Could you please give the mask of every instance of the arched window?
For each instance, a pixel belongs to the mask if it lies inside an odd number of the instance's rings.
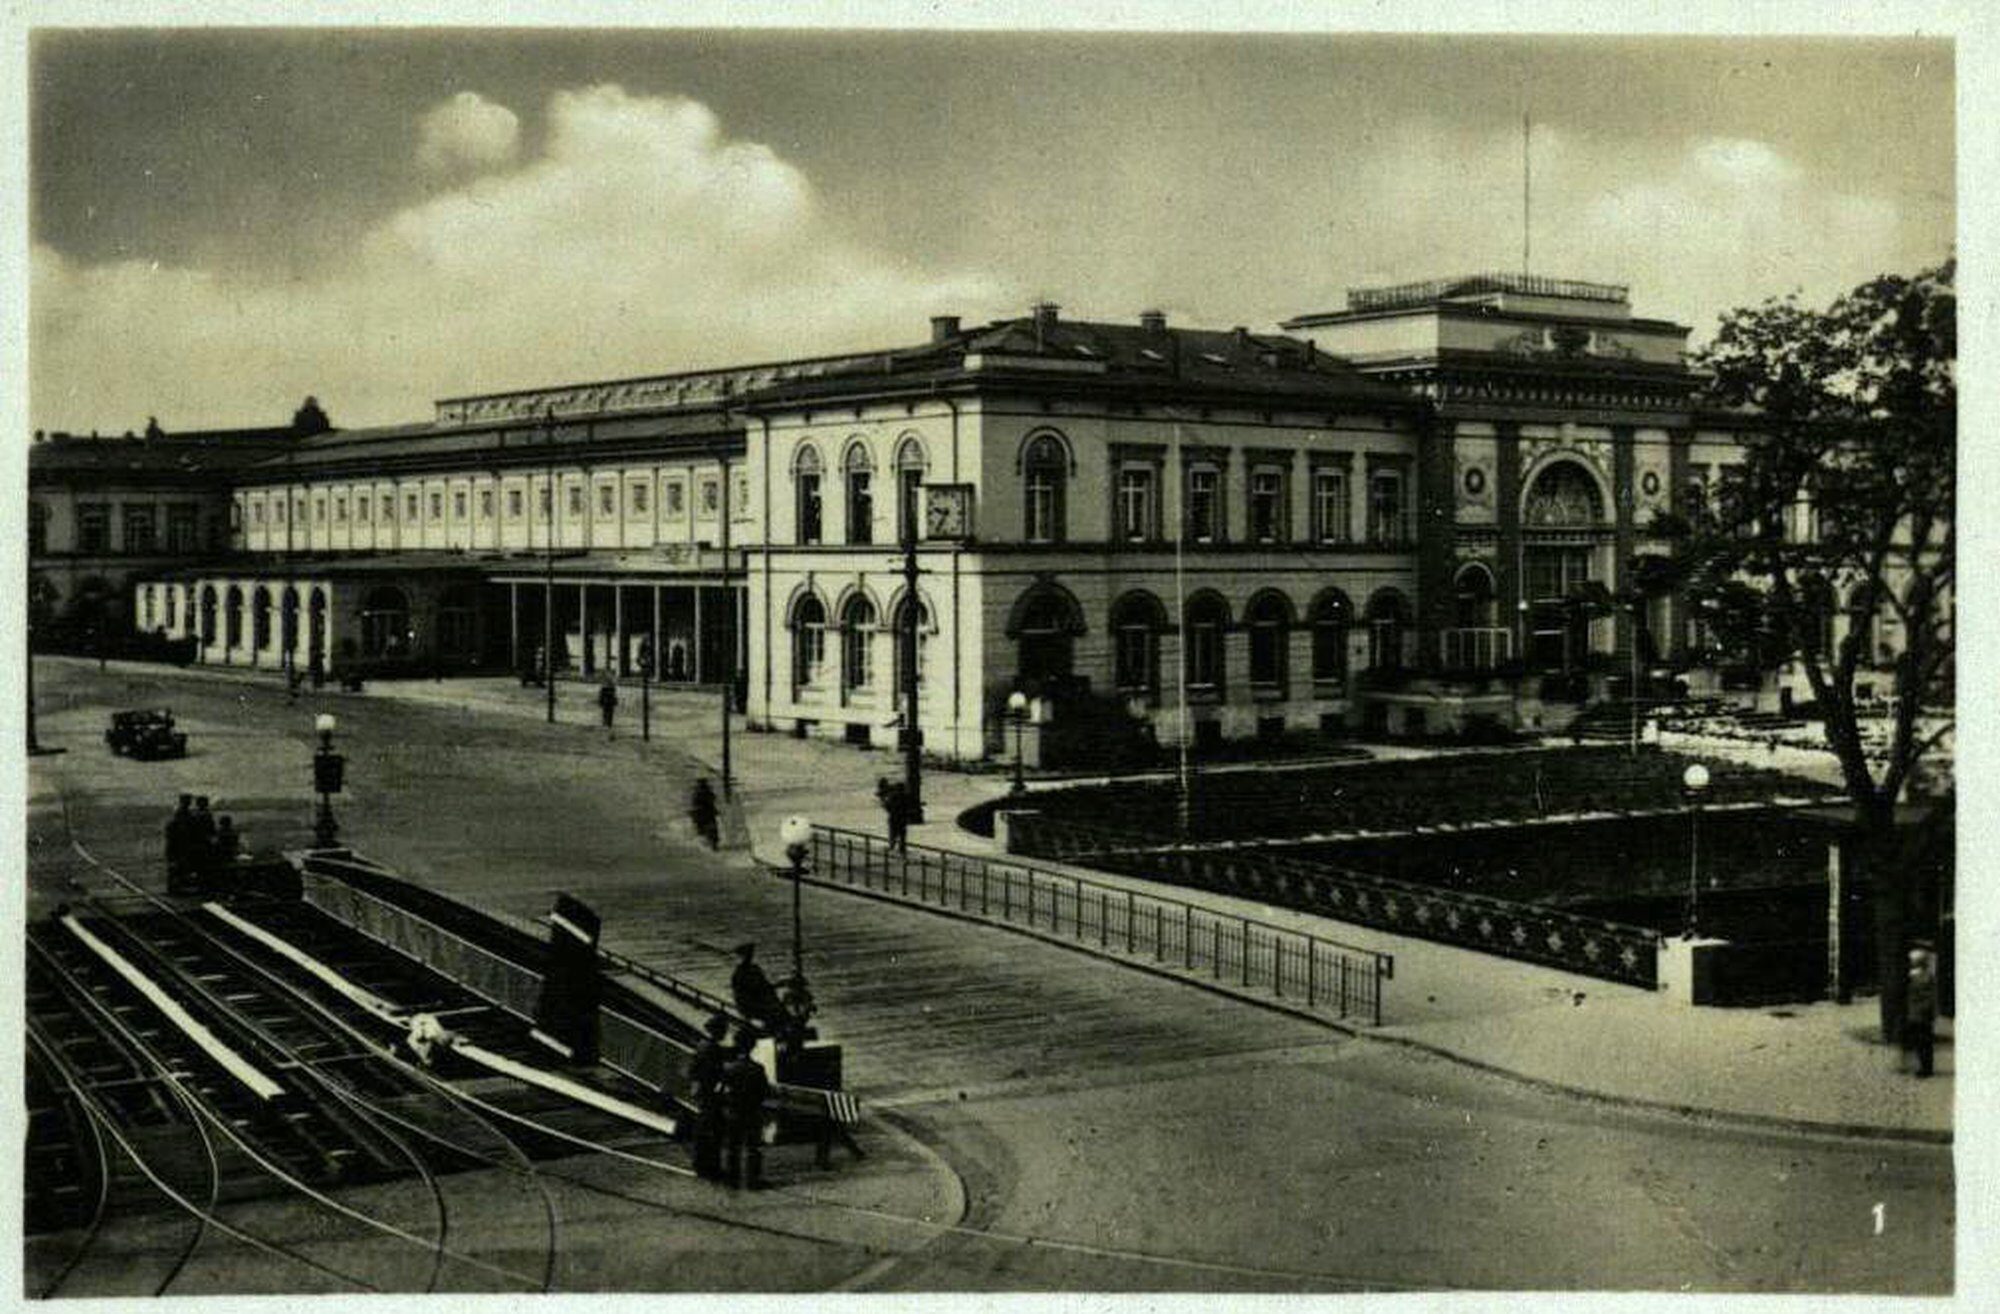
[[[878,629],[878,613],[874,603],[858,593],[847,602],[842,615],[842,686],[849,693],[865,691],[872,687],[874,679],[874,647]]]
[[[1044,434],[1030,442],[1023,460],[1025,498],[1024,515],[1024,537],[1027,542],[1050,543],[1063,541],[1065,532],[1065,491],[1068,462],[1066,448],[1054,435]]]
[[[1114,648],[1114,687],[1127,695],[1157,696],[1159,688],[1159,657],[1160,635],[1167,627],[1167,616],[1160,601],[1148,592],[1134,591],[1122,595],[1114,605],[1111,614]]]
[[[225,647],[232,649],[239,647],[242,643],[244,600],[241,588],[232,584],[227,591],[225,599]]]
[[[1528,527],[1579,528],[1600,525],[1603,519],[1603,501],[1595,479],[1574,460],[1560,460],[1546,466],[1530,485],[1523,504],[1522,523]]]
[[[906,627],[910,619],[910,603],[907,595],[895,604],[892,623],[893,672],[895,695],[900,700],[906,687],[905,658],[905,641]],[[917,649],[916,676],[920,690],[923,686],[928,665],[929,636],[936,625],[930,608],[920,600],[916,603]]]
[[[1487,566],[1473,561],[1461,568],[1454,581],[1455,624],[1461,628],[1489,628],[1495,625],[1495,582]]]
[[[823,677],[826,654],[825,637],[827,615],[825,606],[816,595],[809,593],[802,596],[794,606],[792,621],[794,652],[794,680],[796,687],[817,686]]]
[[[408,655],[411,648],[410,604],[407,596],[400,588],[385,585],[371,589],[364,598],[360,615],[363,652],[370,657],[395,657]]]
[[[1227,605],[1219,595],[1205,590],[1191,598],[1186,605],[1183,626],[1186,682],[1190,691],[1219,697],[1226,687],[1225,634],[1229,621]]]
[[[921,537],[920,504],[921,488],[927,468],[927,457],[921,441],[915,435],[906,435],[898,445],[895,462],[898,494],[898,541],[910,541]]]
[[[164,588],[164,606],[165,610],[164,623],[169,630],[175,629],[179,622],[179,610],[178,601],[181,590],[179,586],[169,585]]]
[[[822,538],[822,469],[819,454],[812,445],[802,445],[796,453],[793,469],[795,487],[797,538],[800,544],[819,544]]]
[[[218,599],[214,585],[203,585],[200,595],[200,611],[199,632],[201,641],[204,646],[212,645],[216,641],[217,631],[217,615]]]
[[[1327,589],[1315,599],[1310,617],[1313,639],[1313,679],[1317,684],[1343,686],[1348,674],[1349,635],[1353,609],[1349,598],[1338,589]]]
[[[149,631],[153,629],[155,621],[155,586],[148,584],[141,591],[141,598],[142,628]]]
[[[1369,632],[1369,664],[1372,669],[1391,670],[1398,669],[1403,665],[1405,640],[1410,622],[1409,604],[1403,594],[1393,589],[1384,589],[1371,596],[1367,613]]]
[[[852,545],[870,545],[873,540],[874,506],[873,483],[873,461],[866,444],[856,441],[848,447],[844,461],[846,498],[847,542]]]
[[[254,591],[252,597],[252,649],[260,652],[270,645],[272,604],[269,588],[260,585]]]
[[[280,599],[280,648],[283,653],[289,655],[295,653],[298,638],[299,596],[296,588],[288,585],[283,590]]]
[[[1017,676],[1013,686],[1031,693],[1041,692],[1051,684],[1067,680],[1074,668],[1074,641],[1084,630],[1081,611],[1072,595],[1054,584],[1045,583],[1034,586],[1017,601],[1005,632],[1018,641]]]
[[[1245,621],[1249,631],[1249,678],[1254,689],[1262,693],[1283,695],[1287,684],[1287,654],[1292,616],[1291,604],[1283,595],[1274,591],[1265,591],[1253,598],[1246,608]]]

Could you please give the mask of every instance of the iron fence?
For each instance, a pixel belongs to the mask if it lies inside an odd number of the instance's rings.
[[[1658,930],[1480,895],[1442,889],[1255,850],[1185,846],[1022,812],[1008,817],[1010,843],[1025,853],[1253,899],[1345,921],[1650,988],[1658,986]]]
[[[1393,976],[1394,956],[1089,878],[913,844],[898,850],[879,837],[829,826],[815,826],[811,854],[813,880],[860,889],[904,901],[1025,928],[1243,991],[1277,998],[1315,1012],[1380,1025],[1384,982]]]

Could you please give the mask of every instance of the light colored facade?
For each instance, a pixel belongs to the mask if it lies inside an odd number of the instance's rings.
[[[1524,674],[1573,677],[1688,662],[1702,647],[1697,620],[1672,593],[1645,594],[1642,560],[1669,548],[1656,522],[1743,459],[1743,422],[1701,409],[1681,326],[1633,317],[1622,288],[1502,275],[1355,292],[1346,310],[1295,318],[1286,336],[1178,328],[1152,312],[1127,325],[1064,320],[1053,306],[969,330],[940,317],[926,342],[887,351],[448,400],[423,424],[319,434],[233,476],[234,554],[227,563],[146,581],[135,601],[147,624],[198,636],[203,661],[327,669],[554,669],[594,677],[733,684],[753,726],[888,745],[907,729],[901,636],[913,555],[918,603],[918,724],[929,751],[963,759],[1006,751],[1011,693],[1032,699],[1031,753],[1135,722],[1160,743],[1316,731],[1451,732],[1478,716],[1535,721],[1541,708]],[[932,500],[971,508],[964,525],[924,524]],[[1623,608],[1579,607],[1626,592]]]

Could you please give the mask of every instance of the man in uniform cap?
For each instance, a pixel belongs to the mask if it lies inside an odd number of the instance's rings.
[[[775,1032],[783,1026],[784,1013],[779,995],[760,966],[754,961],[755,943],[745,942],[735,949],[739,961],[731,976],[732,992],[737,1009],[744,1017],[768,1031]]]
[[[721,1180],[723,1143],[727,1133],[728,1113],[723,1085],[729,1054],[725,1044],[729,1028],[728,1018],[715,1013],[705,1023],[705,1037],[692,1056],[688,1073],[691,1097],[695,1106],[694,1167],[698,1175],[709,1180]]]

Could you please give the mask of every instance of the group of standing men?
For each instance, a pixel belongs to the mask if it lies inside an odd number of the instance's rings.
[[[235,861],[241,853],[241,839],[229,815],[217,817],[210,812],[210,798],[182,793],[176,810],[164,829],[169,892],[178,892],[193,882],[205,878],[219,868]]]
[[[763,1156],[766,1116],[764,1107],[771,1094],[770,1080],[753,1052],[758,1035],[753,1027],[738,1025],[733,1045],[727,1043],[731,1023],[718,1013],[707,1021],[704,1040],[693,1055],[689,1071],[691,1093],[696,1110],[694,1167],[703,1179],[723,1182],[734,1188],[764,1189]]]

